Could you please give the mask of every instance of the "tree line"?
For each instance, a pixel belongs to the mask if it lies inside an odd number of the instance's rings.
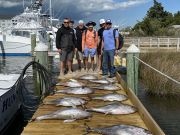
[[[173,36],[175,37],[180,36],[180,27],[179,29],[171,27],[174,25],[180,25],[180,11],[176,12],[178,13],[173,14],[169,12],[164,10],[164,8],[161,3],[157,2],[157,0],[154,0],[154,5],[148,10],[146,15],[143,19],[142,21],[138,21],[138,22],[132,29],[126,28],[123,30],[128,31],[129,29],[131,37],[132,36]]]

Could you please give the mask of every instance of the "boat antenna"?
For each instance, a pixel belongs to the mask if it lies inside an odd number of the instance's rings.
[[[23,10],[25,8],[25,4],[24,0],[23,1]]]
[[[50,13],[50,20],[51,30],[52,28],[52,0],[50,0],[50,8],[49,13],[50,11],[49,15]]]

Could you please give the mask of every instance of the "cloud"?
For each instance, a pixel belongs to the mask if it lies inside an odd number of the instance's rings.
[[[8,8],[15,7],[21,4],[19,0],[15,1],[17,0],[0,0],[0,8]]]
[[[64,16],[76,17],[83,18],[81,17],[86,17],[90,16],[95,13],[100,13],[113,10],[119,9],[123,9],[138,5],[147,3],[148,2],[152,0],[87,0],[89,1],[83,0],[54,0],[52,5],[54,10],[55,8],[56,14]],[[46,4],[48,4],[47,2]],[[78,13],[78,17],[77,15]],[[62,13],[64,14],[61,14]]]
[[[66,16],[70,17],[74,19],[87,18],[95,14],[101,13],[118,9],[123,9],[142,4],[144,4],[153,0],[52,0],[52,5],[54,16],[59,18],[68,17]],[[17,7],[22,5],[22,0],[0,0],[0,8],[8,8]],[[48,12],[49,8],[49,0],[43,0],[43,5],[45,5],[43,9],[43,10]],[[27,7],[29,1],[27,0],[25,0],[26,4],[25,4]]]

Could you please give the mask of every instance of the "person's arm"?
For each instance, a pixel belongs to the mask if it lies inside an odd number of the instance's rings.
[[[97,49],[99,41],[98,38],[98,32],[96,32],[95,42],[95,46]]]
[[[119,34],[117,30],[116,32],[115,39],[116,42],[116,46],[115,55],[119,54],[118,53],[119,41]]]
[[[104,38],[102,37],[101,50],[101,54],[102,56],[104,45]]]
[[[56,34],[56,48],[57,48],[59,53],[61,53],[61,30],[59,28]]]
[[[116,43],[116,51],[118,49],[119,45],[119,34],[117,30],[116,31],[115,39]]]
[[[74,29],[73,28],[74,33],[73,31],[73,40],[75,52],[77,49],[77,34],[76,36],[77,30],[76,33]]]
[[[84,52],[85,44],[85,32],[83,32],[82,37],[82,52]]]

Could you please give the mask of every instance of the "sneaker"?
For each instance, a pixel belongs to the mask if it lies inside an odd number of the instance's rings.
[[[115,76],[115,74],[112,75],[112,74],[108,77],[110,78],[114,78]]]
[[[64,74],[60,74],[58,77],[58,79],[65,79]]]

